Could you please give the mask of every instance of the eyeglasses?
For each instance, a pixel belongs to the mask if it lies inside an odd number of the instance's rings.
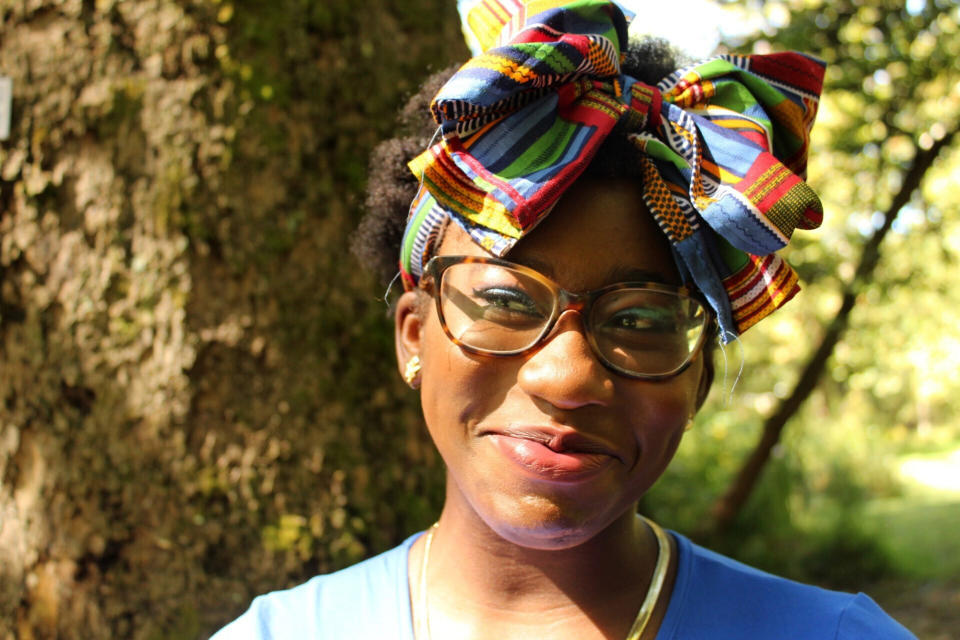
[[[535,350],[550,333],[561,314],[570,308],[582,314],[588,341],[594,353],[607,368],[628,377],[647,380],[663,380],[679,374],[687,368],[703,347],[710,318],[705,305],[684,288],[649,282],[622,282],[581,294],[568,292],[542,274],[530,268],[502,260],[476,256],[437,256],[427,262],[420,285],[434,297],[442,329],[452,341],[468,352],[497,357],[525,355]]]

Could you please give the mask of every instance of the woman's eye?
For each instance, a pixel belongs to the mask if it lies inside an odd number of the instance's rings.
[[[672,314],[662,309],[641,307],[633,307],[620,310],[610,316],[604,324],[610,328],[634,331],[649,331],[664,332],[673,330],[676,323]]]
[[[483,289],[475,289],[472,296],[477,300],[486,304],[483,309],[504,312],[521,314],[529,316],[543,316],[542,312],[532,297],[522,290],[508,287],[491,287]]]

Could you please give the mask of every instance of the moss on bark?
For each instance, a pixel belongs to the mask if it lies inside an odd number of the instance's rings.
[[[465,56],[451,2],[372,0],[358,13],[355,2],[263,2],[30,0],[0,9],[0,71],[14,78],[12,135],[0,149],[0,638],[192,638],[204,635],[242,611],[254,594],[348,564],[394,544],[412,529],[427,523],[439,493],[439,463],[422,433],[413,397],[401,386],[392,363],[389,328],[374,287],[345,253],[347,235],[357,219],[368,150],[393,127],[393,112],[426,70]]]

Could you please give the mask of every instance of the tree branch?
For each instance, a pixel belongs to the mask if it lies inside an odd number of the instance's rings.
[[[960,130],[959,125],[925,151],[919,148],[911,165],[904,175],[902,184],[885,213],[883,223],[873,234],[864,246],[860,261],[853,277],[843,290],[842,302],[836,316],[827,327],[818,348],[811,354],[793,390],[765,421],[761,438],[724,495],[716,501],[711,511],[712,523],[708,535],[720,534],[729,528],[757,485],[760,476],[786,424],[816,387],[836,346],[845,332],[858,294],[871,280],[880,258],[880,246],[901,209],[907,204],[940,153],[949,145]]]

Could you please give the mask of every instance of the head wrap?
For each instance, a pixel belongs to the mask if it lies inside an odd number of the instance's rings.
[[[621,50],[627,43],[627,19],[616,3],[605,0],[481,0],[465,8],[465,28],[484,52],[468,61],[442,88],[430,106],[443,138],[409,163],[423,185],[411,207],[401,251],[401,273],[406,287],[414,287],[434,250],[440,227],[451,218],[488,252],[500,257],[547,215],[567,188],[581,175],[615,124],[639,150],[644,201],[671,244],[681,277],[701,291],[716,313],[724,342],[728,341],[788,301],[799,290],[796,273],[774,252],[786,245],[795,228],[813,229],[823,220],[821,202],[804,180],[810,131],[816,111],[824,73],[823,62],[799,53],[716,57],[675,72],[653,87],[620,72]]]

